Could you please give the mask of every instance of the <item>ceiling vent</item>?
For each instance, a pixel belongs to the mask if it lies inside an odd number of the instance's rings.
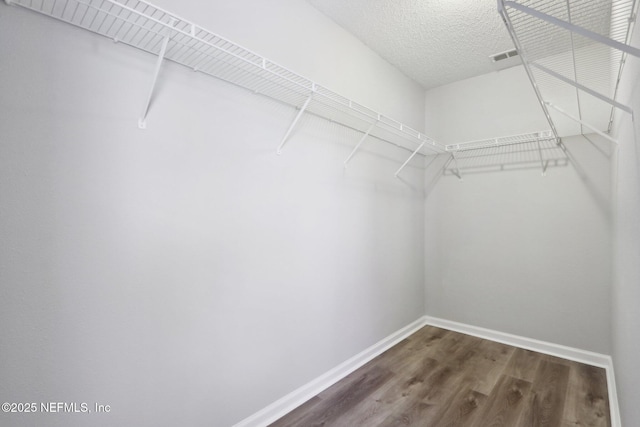
[[[493,55],[490,57],[493,62],[496,62],[508,59],[515,56],[518,56],[518,53],[516,49],[509,51]]]
[[[514,48],[513,50],[507,51],[492,55],[489,58],[493,65],[496,70],[501,70],[515,66],[521,64],[521,62],[518,51]]]

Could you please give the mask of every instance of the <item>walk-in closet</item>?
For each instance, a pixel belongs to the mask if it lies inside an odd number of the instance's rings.
[[[0,426],[214,426],[218,427],[299,426],[558,426],[630,427],[640,424],[640,309],[640,80],[640,36],[637,0],[214,0],[5,0],[0,6]]]

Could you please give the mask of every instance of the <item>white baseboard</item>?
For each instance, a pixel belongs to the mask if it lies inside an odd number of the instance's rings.
[[[542,353],[594,366],[605,368],[610,365],[610,356],[602,354],[574,348],[520,336],[457,322],[429,316],[425,316],[424,319],[426,324],[497,342]]]
[[[273,403],[238,423],[233,427],[262,427],[270,424],[337,382],[427,324],[434,326],[521,348],[546,354],[606,369],[612,427],[621,427],[620,415],[615,384],[615,377],[611,356],[529,338],[465,324],[429,316],[424,316],[385,338],[317,378],[290,393]]]
[[[609,400],[610,404],[611,422],[611,427],[622,427],[621,419],[620,410],[618,401],[617,392],[613,362],[611,357],[609,357],[610,364],[606,367],[608,391]]]
[[[425,324],[442,328],[513,346],[578,362],[602,368],[606,370],[612,427],[621,427],[621,422],[615,382],[615,376],[611,356],[552,343],[470,325],[425,315],[424,320]]]
[[[425,318],[423,317],[395,332],[317,378],[288,394],[280,399],[245,419],[234,425],[234,427],[262,427],[270,424],[337,382],[413,333],[425,326]]]

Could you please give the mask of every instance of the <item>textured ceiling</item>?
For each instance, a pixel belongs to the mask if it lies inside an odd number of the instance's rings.
[[[315,7],[362,41],[381,56],[427,89],[497,70],[488,57],[493,54],[512,49],[514,46],[498,13],[496,0],[307,0]]]

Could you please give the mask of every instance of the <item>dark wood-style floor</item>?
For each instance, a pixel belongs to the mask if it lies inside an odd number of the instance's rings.
[[[604,369],[578,363],[434,327],[428,326],[420,330],[271,425],[271,427],[292,426],[418,426],[531,427],[610,426],[610,421],[606,374]]]

